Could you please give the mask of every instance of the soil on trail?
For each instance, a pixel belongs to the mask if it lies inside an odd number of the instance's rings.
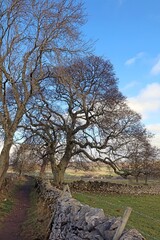
[[[27,211],[30,206],[30,194],[33,188],[33,184],[31,180],[28,180],[16,188],[16,192],[14,197],[15,199],[15,203],[11,212],[5,219],[2,227],[0,230],[0,240],[22,240],[24,239],[20,236],[21,232],[21,227],[24,222],[25,222],[27,215]]]

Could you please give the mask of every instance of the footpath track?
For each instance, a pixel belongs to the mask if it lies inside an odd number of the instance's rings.
[[[10,213],[4,220],[2,228],[0,230],[0,240],[23,240],[23,238],[21,236],[21,230],[22,224],[26,221],[27,215],[27,211],[30,206],[30,194],[33,188],[33,184],[32,180],[28,179],[27,180],[23,182],[23,183],[16,187],[14,198],[15,203],[11,212]]]

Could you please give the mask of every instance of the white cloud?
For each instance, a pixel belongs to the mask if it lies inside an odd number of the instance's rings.
[[[0,154],[1,152],[1,151],[3,147],[3,143],[4,142],[0,141]]]
[[[138,82],[137,81],[133,81],[131,82],[130,82],[124,86],[121,90],[123,92],[125,90],[131,89],[132,88],[138,85]]]
[[[152,139],[151,143],[155,146],[159,148],[160,148],[160,134],[156,134]]]
[[[128,99],[128,103],[131,108],[142,115],[142,119],[144,122],[145,124],[145,121],[150,122],[150,124],[149,124],[146,126],[148,130],[155,134],[155,135],[152,140],[152,142],[155,146],[160,147],[160,123],[154,124],[152,124],[153,121],[157,121],[157,118],[159,121],[160,111],[160,83],[156,83],[157,82],[147,85],[144,89],[143,88],[137,96]]]
[[[148,130],[154,133],[155,135],[152,140],[152,144],[158,147],[160,147],[160,123],[156,124],[151,124],[146,126]]]
[[[152,113],[158,113],[158,110],[160,113],[160,83],[153,83],[148,85],[143,89],[141,90],[140,94],[134,97],[128,99],[128,103],[130,107],[136,111],[141,114],[144,119],[148,118]]]
[[[152,67],[151,71],[151,75],[154,75],[155,76],[160,74],[160,57],[156,62],[154,66]]]
[[[130,65],[134,64],[137,58],[135,57],[128,59],[125,63],[125,65]]]
[[[147,125],[147,128],[151,131],[157,133],[159,133],[160,135],[160,123],[156,124],[153,124]]]
[[[15,145],[12,145],[11,149],[10,150],[10,154],[12,154],[13,153],[15,149]],[[0,153],[1,153],[3,146],[3,141],[0,141]]]
[[[126,60],[125,65],[129,66],[134,64],[136,61],[140,59],[144,56],[144,52],[140,52],[138,53],[134,56],[135,57],[129,58],[130,59]]]

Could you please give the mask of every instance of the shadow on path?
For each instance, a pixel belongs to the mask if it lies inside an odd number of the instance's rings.
[[[5,219],[3,223],[3,227],[0,230],[0,240],[23,240],[21,236],[20,238],[21,228],[22,224],[25,222],[28,208],[30,207],[30,194],[33,188],[33,182],[31,179],[27,179],[27,180],[23,182],[24,183],[16,187],[15,199],[15,203],[11,212]]]

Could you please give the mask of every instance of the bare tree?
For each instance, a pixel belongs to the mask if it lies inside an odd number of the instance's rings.
[[[41,92],[40,99],[36,105],[31,103],[26,114],[28,121],[25,128],[29,130],[34,134],[39,136],[44,141],[45,145],[46,156],[51,165],[55,182],[60,185],[64,180],[64,173],[70,161],[78,156],[84,160],[87,159],[95,162],[99,161],[109,165],[118,174],[126,177],[131,173],[123,168],[123,163],[136,156],[138,160],[143,148],[139,144],[143,139],[147,139],[146,131],[141,122],[141,117],[127,106],[125,99],[119,91],[117,85],[117,80],[114,74],[111,63],[95,56],[92,56],[81,59],[77,59],[66,66],[62,66],[51,69],[50,78],[41,84]]]
[[[134,139],[139,136],[144,137],[146,131],[141,122],[141,117],[137,113],[133,111],[126,105],[125,101],[120,101],[120,102],[111,105],[111,106],[103,108],[103,115],[98,117],[89,131],[84,131],[82,136],[79,141],[75,142],[78,144],[77,152],[82,154],[94,162],[99,161],[109,165],[113,169],[115,173],[120,175],[126,178],[130,172],[123,168],[123,163],[127,161],[128,162],[130,158],[134,156],[135,150],[142,152],[140,145],[136,145],[137,143]],[[83,136],[87,133],[88,138]]]
[[[149,183],[148,182],[148,178],[154,176],[154,172],[156,164],[156,162],[158,155],[158,150],[159,152],[158,148],[155,147],[150,144],[150,142],[146,142],[144,146],[144,151],[143,166],[142,164],[143,168],[143,174],[145,178],[144,177],[145,181],[145,184]]]
[[[73,0],[58,0],[60,1],[44,0],[37,1],[31,0],[10,0],[4,1],[0,0],[0,125],[2,126],[3,140],[4,143],[2,151],[0,155],[0,188],[7,170],[9,162],[9,154],[17,128],[26,110],[26,105],[31,97],[37,95],[40,89],[39,85],[42,80],[47,78],[51,62],[52,62],[52,66],[57,63],[68,54],[72,54],[82,50],[82,43],[80,37],[79,27],[84,23],[83,7],[81,3],[76,2]]]
[[[11,156],[11,162],[10,160],[13,169],[17,172],[19,176],[20,176],[25,173],[25,174],[28,173],[32,172],[33,173],[36,169],[38,165],[38,161],[36,151],[37,153],[37,150],[34,145],[24,144],[25,143],[18,145],[17,145],[13,152]]]
[[[127,172],[125,173],[134,177],[135,177],[136,182],[138,183],[140,175],[142,179],[143,176],[145,180],[145,184],[147,184],[148,178],[150,176],[154,176],[155,168],[158,157],[159,151],[159,149],[154,146],[152,146],[151,141],[152,136],[153,138],[153,134],[152,134],[145,129],[144,126],[139,126],[138,131],[137,131],[131,136],[131,140],[126,146],[129,153],[128,158],[123,163],[123,170]]]
[[[39,105],[34,105],[27,114],[34,132],[37,128],[37,134],[42,134],[42,138],[48,141],[48,156],[51,163],[55,181],[58,184],[62,183],[64,179],[64,173],[71,159],[77,155],[79,155],[93,161],[102,161],[112,165],[114,167],[111,157],[106,157],[108,153],[105,153],[109,138],[113,137],[111,141],[113,147],[113,141],[116,137],[116,134],[104,134],[104,128],[102,125],[102,120],[107,113],[108,129],[113,125],[113,118],[116,112],[116,118],[118,115],[118,106],[122,104],[124,100],[124,98],[118,90],[116,78],[113,71],[111,63],[95,56],[91,56],[84,59],[79,59],[72,62],[69,66],[53,69],[52,76],[46,85],[45,83],[42,84],[44,91],[42,97],[41,95],[43,101],[39,101]],[[111,149],[109,145],[107,149]]]

